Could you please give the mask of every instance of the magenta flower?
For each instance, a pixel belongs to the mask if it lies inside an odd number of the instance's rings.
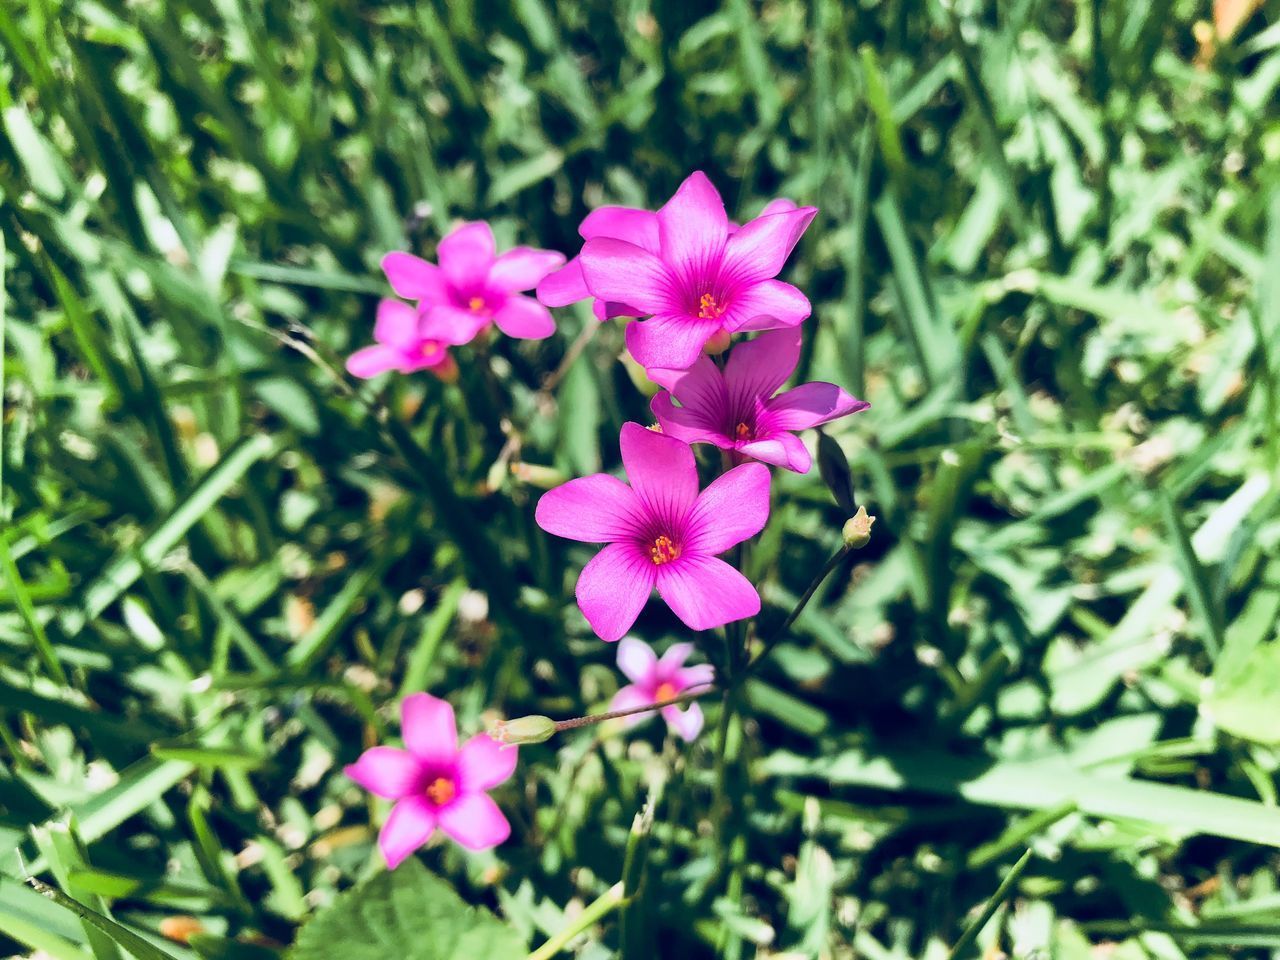
[[[459,333],[472,331],[466,342],[491,322],[509,336],[525,339],[543,339],[556,329],[549,310],[535,299],[519,293],[534,289],[546,274],[565,263],[561,253],[519,246],[497,256],[493,233],[486,221],[463,223],[441,240],[438,246],[438,266],[406,252],[388,252],[381,265],[394,291],[405,299],[417,301],[428,318]]]
[[[819,382],[808,383],[774,396],[795,370],[801,349],[801,332],[794,328],[771,331],[734,347],[722,372],[708,357],[701,357],[686,371],[651,370],[654,379],[669,390],[654,397],[651,407],[664,433],[689,443],[704,442],[804,474],[811,467],[811,455],[795,433],[868,408],[871,404],[855,398],[834,384]]]
[[[608,238],[629,241],[656,255],[660,252],[658,213],[650,210],[607,205],[591,211],[578,228],[583,239]],[[582,269],[581,256],[573,258],[560,269],[549,274],[537,285],[536,293],[539,300],[549,307],[563,307],[591,297]],[[620,303],[594,299],[593,312],[601,321],[620,316],[645,316],[644,311]],[[778,198],[769,202],[761,212],[760,217],[796,211],[797,205],[788,198]],[[738,224],[729,222],[730,235],[740,229]]]
[[[576,589],[578,605],[598,636],[607,641],[618,641],[633,624],[655,587],[678,618],[693,630],[703,630],[755,615],[761,607],[758,593],[744,576],[716,556],[761,531],[769,515],[769,471],[760,464],[743,464],[724,473],[699,494],[699,481],[692,449],[683,442],[629,422],[621,429],[620,450],[630,485],[604,473],[576,479],[544,494],[536,507],[536,520],[545,531],[574,540],[609,544],[581,570]]]
[[[656,215],[657,237],[643,231],[644,218],[634,217],[634,233],[625,239],[603,235],[588,237],[579,258],[586,289],[599,300],[625,305],[625,312],[652,318],[627,326],[626,345],[638,363],[649,368],[686,369],[694,363],[707,341],[718,334],[798,325],[810,314],[810,303],[797,288],[774,279],[817,210],[810,207],[760,216],[732,232],[721,198],[705,175],[695,171]]]
[[[396,801],[380,833],[379,846],[389,869],[394,869],[428,840],[437,827],[464,847],[473,850],[489,849],[507,840],[511,828],[502,812],[486,792],[511,777],[516,765],[517,749],[501,746],[486,734],[477,734],[459,749],[453,709],[448,702],[421,692],[405,698],[401,705],[402,731],[406,749],[378,746],[365,751],[355,764],[345,767],[346,775],[377,796]]]
[[[692,643],[674,643],[659,660],[650,646],[635,637],[627,636],[620,641],[617,653],[618,668],[633,682],[620,689],[613,699],[611,710],[621,711],[669,701],[693,688],[704,687],[714,682],[715,671],[708,663],[687,667],[683,665],[694,648]],[[692,702],[683,707],[673,705],[662,708],[661,713],[671,731],[686,741],[692,741],[702,729],[704,721],[703,713],[698,703]],[[653,714],[641,713],[624,718],[629,726],[648,719]]]
[[[368,379],[388,371],[411,373],[426,369],[444,375],[455,366],[448,350],[449,346],[468,342],[481,329],[474,323],[458,324],[451,318],[392,299],[384,299],[379,302],[374,332],[375,344],[358,350],[347,359],[346,368],[353,376]]]

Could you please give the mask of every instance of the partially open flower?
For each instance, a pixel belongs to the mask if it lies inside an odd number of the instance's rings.
[[[499,744],[487,734],[477,734],[459,748],[453,710],[449,703],[425,693],[408,696],[401,704],[404,749],[380,745],[365,751],[356,763],[345,768],[346,775],[372,793],[396,801],[379,835],[379,846],[389,868],[394,869],[428,840],[437,828],[471,851],[489,849],[505,841],[511,832],[507,819],[486,792],[509,778],[516,767],[517,749]]]

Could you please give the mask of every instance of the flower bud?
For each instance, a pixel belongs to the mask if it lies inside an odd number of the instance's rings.
[[[447,356],[443,361],[436,365],[428,368],[428,370],[444,383],[449,384],[456,383],[459,377],[459,369],[456,362],[451,356]]]
[[[867,545],[871,537],[871,530],[876,518],[867,514],[865,507],[859,506],[855,514],[847,520],[843,527],[842,534],[845,547],[849,549],[858,549]]]
[[[549,739],[556,733],[556,724],[551,718],[540,715],[529,715],[522,717],[497,722],[489,732],[490,737],[505,746],[540,743]]]
[[[511,463],[510,470],[511,474],[519,481],[536,487],[549,490],[562,484],[568,479],[562,472],[551,467],[523,462]]]
[[[704,345],[703,350],[705,354],[712,356],[720,354],[729,348],[731,340],[730,333],[723,328],[721,328],[709,338]]]

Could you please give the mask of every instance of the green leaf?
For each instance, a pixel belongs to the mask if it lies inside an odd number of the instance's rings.
[[[1214,672],[1211,689],[1202,702],[1219,728],[1241,738],[1272,746],[1280,745],[1280,640],[1256,646],[1242,662],[1229,664],[1227,669]]]
[[[410,859],[393,872],[383,873],[338,897],[334,903],[302,928],[289,960],[384,960],[390,955],[402,960],[507,960],[521,960],[526,955],[518,934],[484,909],[468,906],[446,882],[430,873],[417,859]]]

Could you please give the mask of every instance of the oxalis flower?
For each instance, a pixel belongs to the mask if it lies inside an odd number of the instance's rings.
[[[474,337],[479,328],[473,324],[459,325],[451,318],[392,299],[385,299],[379,302],[374,332],[375,344],[358,350],[347,359],[346,368],[353,376],[368,379],[389,371],[408,373],[430,370],[445,379],[450,379],[456,372],[456,364],[448,351],[449,346],[465,343]]]
[[[375,795],[396,801],[379,835],[379,846],[389,869],[394,869],[429,839],[437,827],[468,850],[485,850],[504,842],[510,834],[509,822],[486,792],[511,777],[516,765],[517,748],[501,746],[485,733],[475,735],[459,749],[453,709],[448,702],[421,692],[405,698],[401,705],[402,731],[406,749],[378,745],[364,752],[355,764],[345,767],[345,774]]]
[[[534,298],[520,295],[522,291],[532,290],[549,272],[561,266],[565,260],[561,253],[519,246],[498,256],[492,230],[485,221],[463,223],[440,241],[437,252],[439,266],[405,252],[387,253],[381,264],[393,290],[404,299],[417,301],[428,319],[447,326],[461,336],[469,330],[471,334],[459,342],[467,342],[491,322],[509,336],[525,339],[542,339],[554,333],[555,326],[549,310]]]
[[[797,288],[774,279],[817,210],[811,206],[758,217],[732,232],[721,198],[704,173],[694,172],[656,215],[657,236],[634,242],[642,223],[637,221],[637,234],[625,239],[600,235],[587,239],[579,258],[586,287],[596,299],[627,305],[627,312],[652,318],[627,326],[626,343],[633,357],[645,368],[686,369],[694,363],[710,339],[738,332],[799,325],[810,313],[810,302]]]
[[[537,505],[536,520],[545,531],[574,540],[609,544],[582,569],[575,591],[580,609],[598,636],[607,641],[619,640],[633,624],[655,587],[678,618],[693,630],[703,630],[755,615],[761,607],[758,593],[744,576],[716,556],[760,531],[769,517],[769,471],[760,464],[743,464],[724,473],[701,492],[693,452],[686,443],[628,422],[620,434],[621,456],[631,486],[605,473],[576,479],[544,494]]]
[[[611,706],[612,711],[626,710],[669,701],[694,688],[704,687],[713,682],[715,674],[713,667],[706,663],[687,667],[683,665],[695,647],[689,643],[675,643],[659,659],[649,645],[635,637],[627,636],[619,642],[617,654],[618,668],[633,682],[617,691]],[[661,713],[671,731],[686,741],[692,741],[702,729],[704,722],[703,712],[696,701],[682,707],[673,705],[662,708]],[[652,713],[639,713],[623,719],[628,726],[650,719]]]
[[[798,328],[765,332],[752,341],[739,343],[732,351],[722,372],[712,360],[702,356],[686,371],[652,370],[650,376],[669,391],[656,395],[650,405],[664,433],[689,443],[706,442],[746,457],[772,463],[804,474],[811,468],[811,455],[793,431],[810,428],[868,408],[871,404],[855,398],[836,385],[823,382],[808,383],[774,396],[796,369],[802,341]]]

